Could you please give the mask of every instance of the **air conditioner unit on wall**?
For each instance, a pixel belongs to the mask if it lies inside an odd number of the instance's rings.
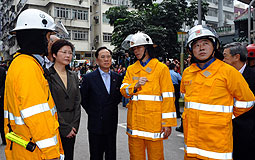
[[[98,24],[99,22],[99,16],[94,16],[95,23]]]
[[[99,41],[99,35],[97,35],[94,40],[95,43],[98,43]]]
[[[99,16],[94,16],[95,21],[96,20],[99,20]]]
[[[79,2],[80,5],[83,1],[84,0],[78,0]]]

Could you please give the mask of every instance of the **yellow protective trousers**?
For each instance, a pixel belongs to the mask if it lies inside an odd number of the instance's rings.
[[[147,148],[148,160],[164,160],[163,144],[163,140],[154,141],[137,138],[136,138],[129,136],[128,135],[129,148],[130,156],[130,160],[146,160],[146,156],[145,152]]]

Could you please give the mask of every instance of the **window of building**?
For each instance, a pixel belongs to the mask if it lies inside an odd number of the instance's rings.
[[[74,9],[72,11],[72,19],[77,19],[77,11],[78,10]]]
[[[72,31],[72,39],[75,40],[83,40],[88,41],[88,31],[73,30]]]
[[[111,0],[103,0],[104,3],[111,3]]]
[[[103,42],[111,42],[112,34],[110,33],[103,33]]]
[[[65,10],[66,18],[70,19],[71,17],[71,9],[70,8],[66,8]]]
[[[225,6],[233,8],[234,3],[233,0],[223,0],[223,6]]]
[[[55,7],[55,17],[61,18],[74,19],[84,20],[88,20],[88,11],[86,10],[80,10],[67,8],[59,7]]]
[[[103,0],[104,4],[105,3],[116,5],[128,5],[128,2],[130,1],[126,0]]]
[[[75,54],[75,57],[77,58],[74,58],[79,60],[80,58],[80,54]]]
[[[128,5],[128,1],[126,0],[122,0],[122,4],[120,5]]]
[[[79,10],[73,9],[72,12],[72,18],[75,19],[84,20],[88,20],[88,11],[83,10]]]
[[[113,4],[117,4],[117,1],[119,0],[111,0],[112,5]]]
[[[216,3],[214,4],[218,3],[218,0],[207,0],[207,2]]]
[[[218,12],[217,9],[213,8],[209,8],[208,11],[208,16],[218,17],[216,16],[218,16]]]
[[[55,17],[62,18],[66,18],[70,19],[71,17],[71,9],[70,8],[56,7],[55,8]]]
[[[107,18],[105,13],[103,13],[103,23],[105,23],[109,24],[110,20],[110,19]]]
[[[207,26],[214,28],[217,28],[218,24],[214,22],[207,22]]]
[[[71,40],[71,30],[67,30],[69,34],[69,35],[58,34],[58,33],[55,35],[62,39],[66,39]]]
[[[226,19],[230,20],[234,20],[234,13],[228,12],[224,12],[225,16]]]

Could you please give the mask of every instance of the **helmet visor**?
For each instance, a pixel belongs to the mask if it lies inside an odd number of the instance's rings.
[[[55,32],[59,35],[64,37],[68,37],[69,35],[69,33],[61,21],[58,21],[56,24],[55,28]]]
[[[130,41],[133,35],[134,34],[130,34],[130,36],[129,34],[123,42],[122,41],[121,47],[126,50],[129,50],[130,48]]]

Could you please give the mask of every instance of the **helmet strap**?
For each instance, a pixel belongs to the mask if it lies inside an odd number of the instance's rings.
[[[212,54],[213,56],[213,52],[210,56],[209,58],[208,56],[208,58],[204,60],[201,60],[197,59],[193,54],[194,61],[198,63],[204,63],[212,59],[213,58]]]
[[[145,48],[142,58],[139,60],[141,61],[145,58],[146,50],[147,52],[147,48],[148,47],[144,46]]]

